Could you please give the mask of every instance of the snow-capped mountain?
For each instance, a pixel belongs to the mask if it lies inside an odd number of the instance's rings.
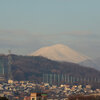
[[[67,46],[62,44],[57,44],[56,45],[40,48],[40,49],[36,51],[29,55],[32,56],[42,56],[52,60],[59,61],[71,62],[75,63],[79,63],[84,61],[90,58],[77,52],[73,50]]]

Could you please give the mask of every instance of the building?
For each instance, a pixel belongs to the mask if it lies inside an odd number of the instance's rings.
[[[24,100],[30,100],[30,97],[26,96],[25,95]]]
[[[30,100],[47,100],[47,94],[45,93],[31,93],[30,98]]]

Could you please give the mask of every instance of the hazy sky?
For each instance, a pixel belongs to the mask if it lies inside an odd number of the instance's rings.
[[[73,49],[77,51],[93,58],[100,57],[100,0],[0,0],[0,53],[7,53],[9,48],[10,50],[11,48],[12,52],[13,53],[22,54],[26,55],[31,53],[36,50],[42,47],[55,44],[59,44],[58,43],[67,45]]]

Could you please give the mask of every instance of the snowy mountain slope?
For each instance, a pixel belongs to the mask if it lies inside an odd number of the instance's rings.
[[[75,63],[79,63],[88,59],[90,58],[77,52],[73,50],[67,46],[66,46],[62,44],[57,44],[56,45],[40,48],[40,49],[36,51],[29,55],[32,56],[42,56],[52,60],[61,61],[71,62]]]

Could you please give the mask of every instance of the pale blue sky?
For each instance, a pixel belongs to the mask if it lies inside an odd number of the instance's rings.
[[[0,53],[7,53],[8,48],[9,49],[13,49],[12,50],[13,53],[22,54],[26,55],[40,48],[41,47],[55,44],[60,43],[67,45],[73,49],[84,54],[94,58],[96,57],[100,57],[100,52],[99,54],[100,48],[100,0],[0,0]]]

